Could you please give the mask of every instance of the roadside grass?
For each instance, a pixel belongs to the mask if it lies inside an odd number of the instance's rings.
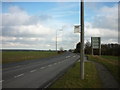
[[[118,60],[120,58],[117,56],[110,56],[102,55],[101,57],[106,59],[113,60]]]
[[[4,64],[5,63],[9,63],[22,61],[29,60],[38,59],[48,57],[58,55],[56,52],[52,52],[42,51],[3,51],[2,54],[2,63]]]
[[[77,62],[74,67],[71,68],[61,77],[48,88],[101,88],[102,84],[101,85],[101,81],[100,79],[94,63],[89,62],[85,62],[85,79],[83,80],[80,79],[80,64],[81,63]]]
[[[120,83],[119,68],[120,70],[120,62],[118,61],[118,57],[116,56],[117,57],[113,56],[103,56],[99,57],[101,56],[96,56],[88,55],[89,60],[91,60],[102,64],[109,70],[116,80]]]

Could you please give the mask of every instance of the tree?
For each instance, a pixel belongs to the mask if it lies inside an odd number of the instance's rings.
[[[88,40],[85,45],[85,54],[91,54],[91,44]]]
[[[76,48],[74,52],[76,53],[80,53],[80,47],[81,43],[79,43],[81,42],[77,43]]]

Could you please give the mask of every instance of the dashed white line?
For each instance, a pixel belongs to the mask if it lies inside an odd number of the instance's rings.
[[[57,62],[60,63],[62,62]]]
[[[0,83],[1,83],[5,80],[1,80]]]
[[[48,65],[48,67],[51,67],[53,65]]]
[[[24,75],[24,73],[22,74],[20,74],[16,76],[13,77],[16,78]]]
[[[69,58],[71,56],[66,56],[66,58]]]
[[[37,70],[32,70],[29,72],[35,72]]]
[[[44,69],[46,67],[42,67],[39,69]]]
[[[54,63],[55,66],[57,63]]]

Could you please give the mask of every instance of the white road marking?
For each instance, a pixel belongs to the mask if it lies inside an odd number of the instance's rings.
[[[35,72],[37,70],[32,70],[29,72]]]
[[[42,67],[39,69],[44,69],[46,67]]]
[[[1,80],[0,83],[1,83],[5,80]]]
[[[22,74],[20,74],[16,76],[13,77],[16,78],[24,75],[24,73]]]
[[[51,67],[53,65],[48,65],[48,67]]]
[[[72,56],[75,57],[77,56]]]
[[[54,63],[55,66],[57,63]]]
[[[71,56],[66,56],[66,58],[69,58]]]
[[[57,62],[60,63],[62,62]]]
[[[68,56],[65,57],[68,58]]]

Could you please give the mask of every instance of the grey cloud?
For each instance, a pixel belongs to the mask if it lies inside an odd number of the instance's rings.
[[[38,37],[45,38],[47,36],[45,35],[49,36],[50,36],[50,34],[48,35],[46,34],[48,33],[44,34],[35,34],[31,32],[28,32],[27,30],[23,32],[21,32],[22,28],[21,30],[16,30],[20,27],[15,28],[14,26],[5,26],[3,27],[2,28],[2,29],[1,33],[2,31],[2,36],[15,37]],[[33,31],[34,33],[34,30]]]
[[[93,28],[97,28],[106,29],[115,30],[119,30],[117,29],[118,27],[118,19],[113,17],[112,19],[112,17],[102,16],[96,16],[94,19],[94,21],[92,23]]]
[[[53,18],[51,17],[53,16],[51,16],[47,14],[41,14],[37,16],[33,15],[35,16],[28,15],[28,13],[23,10],[25,9],[22,9],[16,6],[12,6],[11,8],[10,6],[8,13],[2,13],[2,26],[12,26],[27,25],[34,25],[38,23],[43,24]]]

